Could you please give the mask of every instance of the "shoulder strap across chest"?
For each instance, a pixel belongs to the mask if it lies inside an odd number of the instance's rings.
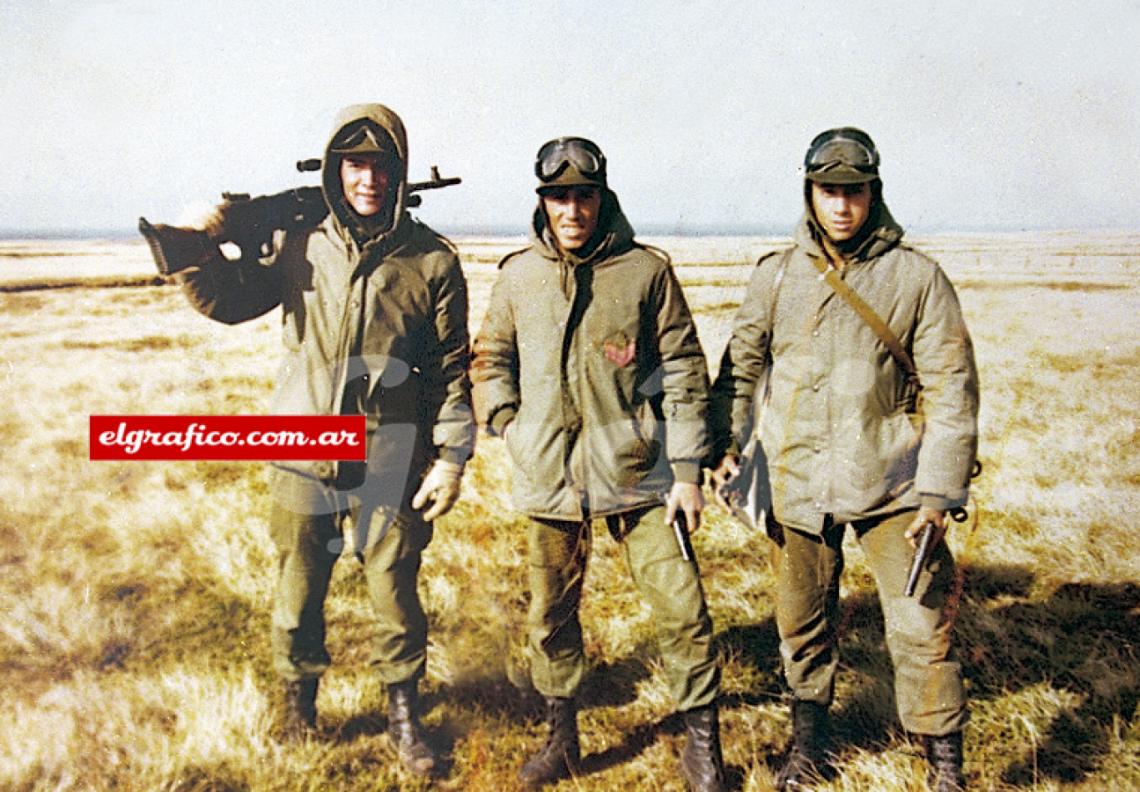
[[[837,271],[819,258],[810,257],[813,264],[821,273],[821,277],[866,323],[886,346],[897,362],[911,380],[918,381],[918,375],[914,364],[897,337],[882,318],[839,276]]]

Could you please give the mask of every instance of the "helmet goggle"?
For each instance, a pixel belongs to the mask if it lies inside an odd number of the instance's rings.
[[[605,177],[606,161],[600,149],[591,141],[578,137],[565,137],[549,141],[541,147],[536,157],[535,172],[540,181],[549,182],[555,179],[568,167],[572,166],[584,176],[604,182]]]
[[[843,128],[836,130],[830,130],[819,135],[812,143],[805,158],[805,168],[808,178],[824,175],[837,170],[848,172],[854,171],[872,178],[878,177],[879,155],[872,141],[865,133],[853,128]]]

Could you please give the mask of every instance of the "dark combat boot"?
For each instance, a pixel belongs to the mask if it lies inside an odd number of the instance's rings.
[[[966,788],[963,772],[963,743],[962,732],[958,731],[942,736],[924,736],[923,740],[930,769],[928,780],[930,788],[936,792],[963,792]]]
[[[549,732],[545,744],[524,764],[519,773],[519,779],[526,788],[533,789],[565,779],[578,772],[581,759],[576,704],[572,698],[544,697],[547,724]]]
[[[681,761],[682,770],[689,787],[695,792],[723,792],[726,788],[725,773],[720,741],[718,709],[715,703],[710,705],[683,712],[683,717],[687,740]]]
[[[821,781],[827,764],[827,752],[829,737],[829,723],[827,706],[813,702],[794,700],[792,704],[793,726],[793,744],[786,762],[777,776],[776,785],[777,790],[800,790],[811,789],[815,783]]]
[[[315,702],[320,678],[314,677],[300,680],[286,682],[282,698],[282,713],[281,726],[282,736],[289,741],[299,741],[314,736],[316,732],[316,706]]]
[[[388,734],[395,745],[399,760],[409,772],[421,776],[430,776],[436,768],[438,761],[437,755],[424,739],[419,718],[418,681],[414,679],[389,685]]]

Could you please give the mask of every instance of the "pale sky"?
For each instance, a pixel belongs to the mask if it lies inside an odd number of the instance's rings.
[[[418,216],[443,229],[523,229],[534,203],[532,161],[539,143],[563,134],[595,138],[610,159],[610,182],[636,229],[656,230],[791,228],[802,208],[800,163],[810,138],[827,127],[855,124],[873,135],[882,154],[885,195],[897,219],[910,230],[1140,228],[1140,2],[1100,2],[484,2],[40,2],[0,0],[0,150],[3,154],[0,230],[131,230],[141,214],[156,222],[173,221],[190,204],[215,200],[222,190],[266,193],[317,181],[293,170],[295,160],[320,154],[335,111],[349,103],[379,100],[399,112],[408,127],[413,180],[425,179],[431,163],[464,179],[463,185],[427,195]]]

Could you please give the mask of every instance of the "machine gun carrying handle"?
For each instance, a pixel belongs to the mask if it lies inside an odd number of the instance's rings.
[[[272,229],[263,229],[259,234],[255,234],[256,238],[251,238],[247,240],[231,240],[241,248],[243,258],[247,255],[245,248],[248,245],[256,245],[258,257],[267,257],[273,254],[272,235]],[[225,191],[220,194],[225,203],[237,203],[250,202],[252,198],[251,194]]]

